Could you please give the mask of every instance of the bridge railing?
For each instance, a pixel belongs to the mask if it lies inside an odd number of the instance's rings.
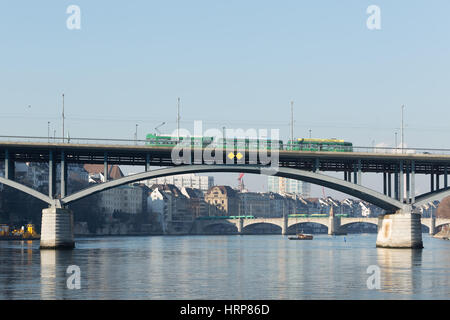
[[[107,138],[70,137],[45,136],[20,136],[0,135],[0,142],[17,142],[44,143],[59,144],[63,143],[68,144],[89,144],[118,145],[131,146],[135,145],[140,146],[146,146],[148,141],[144,139],[129,139]],[[389,147],[385,146],[381,147],[353,146],[351,152],[390,154],[425,154],[446,155],[450,155],[450,148],[407,148]],[[279,146],[284,150],[290,150],[291,146],[287,144],[283,144]]]

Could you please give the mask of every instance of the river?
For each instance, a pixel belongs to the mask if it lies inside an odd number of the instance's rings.
[[[227,299],[283,299],[450,299],[450,241],[435,239],[423,233],[424,250],[375,248],[376,234],[351,234],[346,236],[315,235],[313,241],[291,241],[280,235],[185,236],[105,237],[76,238],[76,249],[67,251],[39,250],[39,241],[0,241],[0,299]],[[72,275],[79,275],[79,289],[70,289],[70,284],[76,283]],[[79,268],[79,274],[66,273],[71,264]]]

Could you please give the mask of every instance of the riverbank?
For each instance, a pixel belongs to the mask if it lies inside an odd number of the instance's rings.
[[[450,228],[448,226],[444,226],[440,232],[437,233],[432,237],[445,240],[450,240]]]

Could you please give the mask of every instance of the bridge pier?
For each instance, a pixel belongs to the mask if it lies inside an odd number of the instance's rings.
[[[429,233],[430,235],[434,235],[436,232],[436,219],[435,217],[431,217],[430,220]]]
[[[288,229],[288,217],[289,216],[285,215],[283,217],[282,231],[282,235],[287,235]]]
[[[376,247],[389,248],[402,248],[419,249],[423,248],[421,222],[421,214],[411,212],[411,207],[398,211],[394,214],[387,214],[379,216],[378,221],[378,232],[376,244]]]
[[[328,230],[328,235],[338,235],[341,233],[340,230],[340,218],[335,216],[331,216],[329,217]]]
[[[73,214],[71,210],[64,208],[58,208],[53,206],[42,210],[41,238],[40,241],[40,249],[72,249],[75,247],[73,231]]]
[[[238,234],[241,235],[242,233],[244,221],[242,218],[240,218],[237,225]]]

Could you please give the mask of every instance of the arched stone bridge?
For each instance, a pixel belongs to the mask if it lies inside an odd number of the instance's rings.
[[[379,218],[351,217],[311,217],[291,218],[288,217],[284,218],[275,218],[233,219],[197,219],[194,223],[193,232],[200,234],[204,232],[206,228],[215,225],[230,225],[236,227],[238,233],[242,233],[246,227],[259,224],[268,224],[280,227],[283,235],[287,234],[287,230],[292,226],[307,223],[313,223],[328,227],[328,235],[333,235],[343,233],[345,232],[345,227],[352,224],[361,223],[366,223],[378,226],[379,222]],[[421,218],[421,224],[429,228],[429,233],[434,234],[436,228],[450,223],[450,219],[434,218]]]

